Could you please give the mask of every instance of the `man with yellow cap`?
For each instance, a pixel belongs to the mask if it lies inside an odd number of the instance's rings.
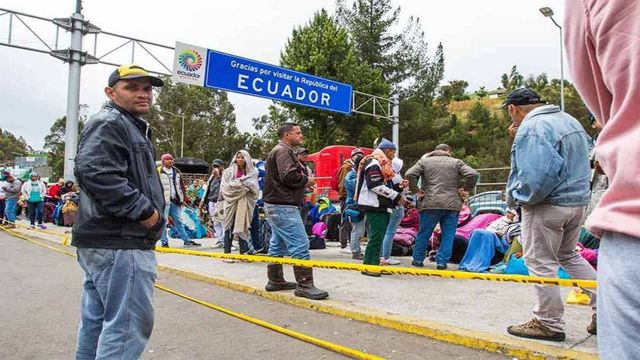
[[[81,134],[75,168],[75,176],[81,189],[79,206],[73,230],[72,245],[77,247],[78,261],[85,273],[76,355],[76,359],[138,359],[143,352],[151,333],[154,321],[153,290],[156,273],[155,243],[160,237],[165,221],[162,215],[165,204],[159,176],[155,168],[155,151],[150,138],[150,125],[140,117],[149,112],[153,98],[153,86],[163,86],[163,80],[149,74],[144,68],[133,64],[119,66],[109,77],[105,93],[109,100],[100,111],[89,119]]]

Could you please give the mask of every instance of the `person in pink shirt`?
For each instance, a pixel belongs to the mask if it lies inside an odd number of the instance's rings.
[[[601,359],[637,359],[640,353],[640,272],[637,267],[637,262],[640,257],[640,0],[565,0],[564,36],[566,52],[574,82],[582,98],[603,128],[597,140],[596,157],[609,180],[609,188],[586,222],[588,229],[601,239],[598,266],[598,344]]]

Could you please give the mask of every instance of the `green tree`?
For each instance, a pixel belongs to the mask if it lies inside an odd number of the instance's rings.
[[[440,95],[439,96],[438,101],[445,105],[450,103],[452,101],[459,101],[468,100],[471,98],[466,94],[466,90],[469,85],[467,81],[461,80],[454,80],[450,81],[448,85],[441,86],[439,90]]]
[[[543,73],[536,76],[531,75],[524,81],[524,86],[537,92],[543,100],[551,104],[560,105],[560,79],[553,79],[549,80],[547,74]],[[564,85],[565,107],[565,111],[580,121],[587,132],[593,135],[595,130],[590,127],[589,111],[579,95],[573,84],[565,80]]]
[[[64,116],[56,119],[50,128],[49,134],[45,136],[44,149],[46,152],[47,162],[52,168],[52,175],[51,179],[54,180],[64,175],[64,159],[65,149],[66,127],[66,116]],[[78,138],[85,124],[85,116],[80,117],[78,127]]]
[[[280,66],[350,84],[357,90],[371,94],[386,96],[389,92],[389,87],[379,70],[375,70],[368,65],[359,61],[345,29],[339,26],[334,19],[327,14],[326,10],[322,9],[315,14],[308,24],[294,29],[281,55]],[[386,124],[381,120],[359,115],[348,116],[307,107],[283,103],[282,107],[291,110],[290,119],[299,123],[305,134],[307,146],[310,150],[314,151],[328,145],[349,143],[355,145],[371,144]]]
[[[355,0],[348,5],[345,0],[338,0],[337,5],[337,19],[348,28],[350,37],[355,44],[358,58],[375,69],[379,69],[394,91],[400,98],[400,140],[402,157],[409,166],[431,148],[437,144],[439,131],[448,126],[449,120],[445,105],[433,103],[444,74],[444,52],[442,44],[438,45],[434,54],[430,54],[428,44],[419,18],[412,17],[401,27],[400,22],[400,8],[391,6],[391,0]],[[387,137],[391,136],[391,125],[385,122],[380,134]],[[384,93],[384,97],[391,96]]]
[[[478,97],[478,98],[482,99],[489,95],[485,87],[483,86],[481,86],[475,93]]]
[[[501,78],[501,83],[503,87],[507,93],[512,91],[523,86],[524,82],[524,77],[518,72],[516,64],[515,66],[514,64],[509,74],[503,74]]]
[[[9,131],[0,129],[0,162],[6,163],[14,159],[17,154],[26,154],[32,150],[31,148],[21,136],[17,138]]]
[[[233,105],[228,101],[227,94],[222,91],[187,85],[174,83],[166,77],[165,84],[159,91],[156,98],[155,105],[145,119],[151,124],[152,136],[158,154],[168,152],[179,158],[183,143],[184,147],[184,157],[193,157],[211,161],[215,158],[221,158],[228,162],[237,150],[244,149],[250,139],[250,135],[240,133],[236,125],[236,120]],[[184,120],[184,143],[182,139],[182,124]]]

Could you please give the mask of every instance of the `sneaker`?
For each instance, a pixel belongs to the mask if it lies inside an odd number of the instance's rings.
[[[401,264],[401,261],[391,258],[387,258],[389,259],[385,259],[385,262],[389,265],[397,265]]]
[[[509,326],[507,330],[509,334],[520,337],[527,338],[542,340],[553,341],[560,342],[565,340],[565,332],[560,332],[554,331],[548,328],[534,318],[528,322],[520,325]]]
[[[47,229],[47,228],[44,224],[40,224],[37,226],[41,229]]]
[[[194,241],[189,241],[184,243],[184,246],[191,246],[196,247],[201,246],[201,244]]]
[[[593,335],[597,335],[597,317],[595,313],[592,316],[592,320],[588,327],[587,326],[587,331],[588,333]]]
[[[411,264],[416,267],[424,267],[424,266],[423,262],[419,262],[414,260],[413,259]]]
[[[447,269],[447,265],[437,265],[436,269],[439,270],[445,270]]]
[[[352,254],[352,259],[358,260],[362,260],[364,259],[364,255],[361,253],[354,253],[356,254]]]
[[[391,265],[388,263],[388,259],[383,258],[385,257],[380,257],[379,261],[379,265],[382,266],[386,266]]]
[[[31,229],[35,229],[37,227],[33,224],[32,224],[28,227]]]
[[[168,243],[163,243],[162,242],[161,247],[165,248],[169,248],[170,247]]]
[[[219,242],[217,242],[211,247],[215,249],[216,248],[221,248],[223,247],[223,243],[218,241]]]
[[[237,251],[238,250],[235,246],[231,246],[231,251]]]

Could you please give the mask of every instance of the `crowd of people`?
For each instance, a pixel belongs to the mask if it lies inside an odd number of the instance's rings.
[[[15,221],[22,216],[29,220],[31,228],[47,229],[46,222],[64,226],[73,226],[78,204],[77,194],[79,190],[72,180],[66,182],[61,177],[57,183],[50,185],[43,181],[35,171],[31,171],[28,180],[22,180],[12,175],[10,170],[6,169],[1,172],[0,183],[0,222],[7,228],[16,228]]]
[[[636,333],[640,322],[637,310],[639,276],[631,264],[640,253],[638,158],[639,65],[637,61],[640,20],[624,14],[640,14],[640,4],[622,1],[586,1],[566,3],[566,45],[577,87],[602,129],[590,167],[590,140],[579,122],[529,89],[517,89],[508,95],[503,107],[513,121],[509,131],[513,138],[511,171],[505,192],[509,208],[505,213],[471,217],[465,203],[477,180],[477,172],[452,154],[455,150],[446,144],[437,145],[402,175],[402,162],[396,158],[397,146],[384,138],[369,156],[355,149],[335,178],[341,199],[341,245],[351,244],[352,257],[368,265],[393,265],[388,246],[401,229],[415,231],[412,250],[412,266],[423,267],[427,256],[435,261],[437,270],[448,269],[460,237],[467,239],[465,250],[460,255],[460,270],[485,271],[499,252],[506,260],[517,243],[528,272],[539,277],[557,277],[561,267],[571,278],[596,279],[596,269],[578,252],[595,172],[606,174],[608,186],[585,225],[601,240],[589,240],[601,244],[598,262],[598,304],[596,316],[596,293],[587,290],[594,313],[587,331],[597,335],[602,359],[633,359],[640,351]],[[74,172],[82,189],[72,241],[85,274],[76,359],[140,357],[153,329],[153,286],[156,275],[155,243],[167,244],[166,225],[170,218],[185,245],[199,246],[181,235],[179,210],[192,194],[211,217],[215,235],[223,238],[224,252],[230,252],[232,240],[239,241],[240,253],[256,252],[252,236],[258,203],[263,207],[271,234],[268,247],[268,256],[310,260],[310,244],[305,222],[309,215],[320,220],[332,204],[320,199],[316,208],[305,207],[305,195],[318,184],[304,161],[303,134],[297,123],[285,123],[276,130],[280,141],[260,165],[244,150],[237,151],[226,169],[222,160],[214,160],[208,183],[186,189],[170,155],[162,155],[162,166],[155,171],[154,150],[148,135],[151,129],[140,117],[148,113],[153,99],[153,88],[165,85],[162,80],[136,65],[121,65],[110,75],[104,92],[110,101],[88,121],[82,133]],[[554,341],[564,341],[563,303],[557,286],[537,285],[535,291],[537,301],[530,321],[506,329],[514,336]],[[320,301],[330,295],[315,286],[313,267],[294,266],[295,283],[285,280],[282,264],[268,264],[266,291],[294,290],[294,295]],[[9,177],[3,186],[5,206],[13,210],[20,194],[35,203],[44,195],[36,175],[25,187]],[[360,240],[366,231],[369,237],[363,254]],[[381,273],[364,271],[363,275],[378,277]],[[36,214],[40,205],[30,205]]]

